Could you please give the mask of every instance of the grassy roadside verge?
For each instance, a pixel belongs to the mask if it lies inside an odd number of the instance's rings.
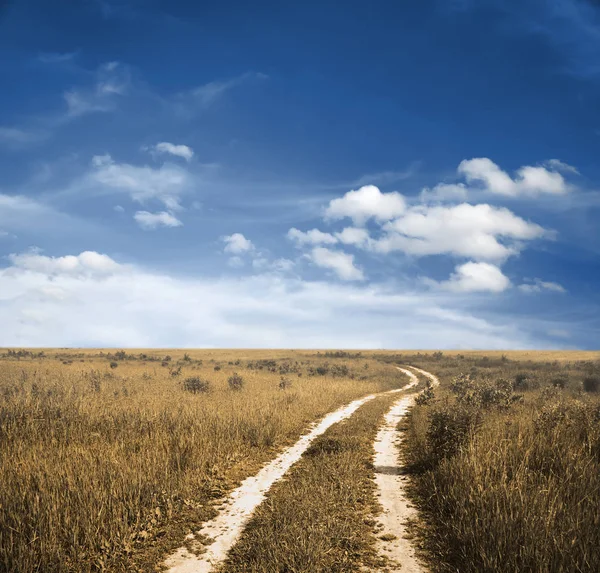
[[[588,572],[600,570],[600,438],[600,397],[594,381],[599,379],[600,367],[596,362],[553,365],[500,363],[497,368],[480,368],[463,360],[460,370],[449,363],[436,370],[435,365],[421,367],[442,374],[442,387],[429,402],[417,405],[406,420],[407,437],[403,451],[412,469],[412,486],[409,492],[424,518],[416,532],[433,571],[446,573],[453,572]]]
[[[362,566],[375,566],[378,560],[374,547],[376,532],[372,515],[378,511],[372,472],[373,441],[384,414],[401,395],[396,394],[375,399],[361,407],[350,419],[334,426],[314,442],[300,462],[294,466],[287,477],[273,487],[266,500],[258,509],[222,570],[223,573],[267,573],[284,572],[329,573],[359,571]]]

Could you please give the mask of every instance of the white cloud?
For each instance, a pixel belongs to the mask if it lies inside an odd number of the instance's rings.
[[[193,158],[194,154],[193,150],[188,146],[180,144],[177,145],[172,143],[166,142],[160,142],[150,149],[156,153],[165,154],[169,154],[180,157],[184,159],[189,162]]]
[[[512,316],[497,316],[491,320],[473,315],[469,307],[457,308],[454,296],[446,301],[443,293],[398,293],[378,286],[341,283],[309,282],[274,274],[237,278],[212,279],[173,276],[121,264],[97,254],[69,257],[43,257],[33,254],[16,256],[12,265],[0,270],[0,301],[3,327],[0,331],[0,346],[180,347],[347,348],[531,348],[549,346],[546,341],[531,338]]]
[[[332,235],[328,233],[325,233],[317,229],[313,229],[306,232],[303,232],[295,228],[291,228],[287,234],[288,239],[294,241],[298,246],[307,245],[329,244],[333,244],[337,243],[337,239]]]
[[[78,275],[87,275],[104,276],[123,271],[126,267],[117,263],[107,255],[91,251],[86,251],[76,256],[70,255],[59,257],[51,257],[39,254],[38,251],[19,254],[12,254],[8,256],[14,267],[18,269],[36,272],[50,276],[59,275],[65,276]]]
[[[509,280],[498,267],[492,264],[483,262],[473,262],[472,261],[457,266],[454,272],[448,281],[440,282],[439,286],[444,289],[456,292],[488,292],[499,293],[509,288],[511,284]]]
[[[566,165],[561,162],[557,163],[558,160],[550,160],[547,164],[551,169],[544,167],[525,166],[518,169],[514,179],[488,158],[476,158],[468,160],[463,160],[458,167],[459,174],[463,175],[469,183],[476,182],[482,183],[486,192],[515,197],[521,195],[535,195],[545,193],[555,195],[562,195],[568,193],[571,188],[556,168],[563,170]]]
[[[347,245],[352,245],[364,248],[371,244],[371,239],[367,230],[363,228],[352,227],[348,227],[339,232],[335,233],[335,235],[340,242]]]
[[[224,251],[228,253],[239,255],[240,254],[247,253],[254,250],[254,246],[252,242],[246,238],[243,234],[239,233],[235,233],[231,235],[223,237],[222,239],[226,244]]]
[[[543,281],[540,279],[534,279],[533,282],[521,284],[518,288],[523,292],[528,293],[539,293],[545,291],[549,291],[559,293],[565,293],[566,289],[561,285],[555,282]]]
[[[284,273],[292,271],[295,266],[295,262],[289,259],[283,258],[279,258],[274,260],[270,260],[265,256],[260,256],[252,260],[252,267],[257,271]]]
[[[155,213],[153,213],[146,211],[139,211],[134,214],[134,218],[141,228],[148,230],[153,230],[159,227],[178,227],[184,224],[172,214],[164,211]]]
[[[321,247],[316,247],[311,251],[310,258],[314,264],[320,267],[333,270],[340,279],[348,281],[360,281],[365,279],[363,272],[354,265],[354,256],[350,254]]]
[[[377,252],[386,253],[398,251],[417,256],[444,254],[477,259],[501,261],[519,252],[524,241],[548,236],[548,232],[538,225],[524,220],[505,208],[494,207],[486,204],[471,205],[467,203],[453,206],[416,206],[407,211],[405,215],[384,225],[385,235],[371,244],[371,248]]]
[[[144,203],[153,200],[160,201],[170,210],[180,209],[180,197],[191,184],[190,175],[187,171],[177,166],[169,164],[156,168],[148,166],[137,166],[125,163],[116,163],[109,154],[100,156],[94,156],[92,160],[92,169],[88,176],[89,180],[93,183],[98,183],[107,188],[128,193],[135,202]]]
[[[357,190],[348,191],[343,197],[332,200],[324,211],[325,219],[336,220],[348,217],[352,219],[356,225],[362,225],[368,220],[372,218],[378,221],[387,221],[404,213],[406,206],[403,196],[398,192],[382,193],[376,186],[366,185]]]
[[[421,191],[420,196],[421,201],[425,203],[444,202],[465,201],[468,195],[468,191],[465,185],[461,183],[457,184],[451,184],[439,183],[431,189],[425,188]]]
[[[560,160],[556,159],[550,159],[543,163],[551,169],[557,171],[562,171],[567,173],[571,173],[579,175],[578,169]]]

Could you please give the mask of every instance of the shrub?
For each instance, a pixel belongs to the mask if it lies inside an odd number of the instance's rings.
[[[501,378],[495,381],[487,379],[476,382],[470,374],[462,374],[454,378],[451,388],[457,399],[457,402],[464,405],[487,408],[494,406],[502,407],[506,407],[521,397],[513,395],[513,384],[508,380]]]
[[[202,379],[198,377],[187,377],[183,382],[183,390],[196,394],[197,393],[208,393],[210,390],[210,382]]]
[[[219,371],[221,370],[221,366],[217,365],[215,366],[214,367],[214,371]]]
[[[437,410],[431,413],[429,427],[427,431],[427,445],[435,463],[456,455],[474,433],[479,423],[479,417],[474,409],[457,406]]]
[[[114,361],[111,361],[110,364],[110,368],[113,369],[117,368],[118,367],[118,363]]]
[[[515,376],[515,380],[514,385],[515,389],[524,390],[530,389],[529,388],[529,378],[527,374],[525,373],[517,373]]]
[[[433,388],[431,382],[427,380],[426,388],[420,393],[416,397],[415,401],[417,405],[427,405],[433,400],[435,396]]]
[[[588,392],[592,392],[594,393],[600,391],[600,376],[588,376],[583,379],[583,387],[584,391]]]
[[[191,361],[191,358],[188,353],[185,353],[183,357],[183,360],[187,362]]]
[[[228,384],[231,390],[238,391],[242,390],[244,384],[244,380],[242,376],[237,373],[232,374],[228,379]]]
[[[346,364],[338,365],[339,364],[335,364],[331,367],[330,372],[333,377],[344,377],[348,376],[349,372],[349,368]],[[317,370],[318,372],[318,367]]]
[[[568,378],[566,375],[562,374],[553,378],[552,378],[551,382],[554,387],[564,389],[566,386],[568,382]]]

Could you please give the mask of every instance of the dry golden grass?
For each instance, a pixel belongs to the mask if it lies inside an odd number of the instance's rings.
[[[441,377],[442,387],[432,402],[414,408],[409,420],[406,452],[413,465],[413,496],[425,519],[419,534],[422,543],[427,549],[432,571],[497,572],[600,572],[600,372],[600,364],[591,362],[556,364],[498,361],[490,366],[490,361],[442,359],[421,364]],[[470,373],[474,381],[456,378],[460,371]]]
[[[365,394],[390,389],[400,381],[396,371],[369,358],[343,355],[340,359],[308,352],[280,351],[135,351],[136,359],[99,355],[99,351],[46,351],[46,357],[4,355],[0,363],[0,570],[20,572],[149,571],[173,548],[182,543],[184,534],[214,513],[211,503],[273,456],[276,450],[296,439],[313,421],[341,405]],[[193,394],[184,390],[183,380],[195,376],[210,382],[210,392]],[[309,375],[310,369],[326,363],[338,366],[338,374],[349,367],[345,376]],[[232,391],[226,381],[236,370],[245,378],[242,391]],[[277,359],[274,370],[247,368],[248,361]],[[291,382],[291,388],[279,389],[281,365],[289,363],[294,371],[284,374]],[[162,358],[168,353],[172,358],[167,362],[150,360],[154,356]]]
[[[398,400],[398,394],[380,397],[363,406],[349,419],[333,426],[314,442],[298,464],[293,467],[286,479],[275,485],[246,527],[244,534],[231,553],[221,573],[268,573],[285,572],[306,573],[341,573],[364,570],[364,567],[384,564],[374,549],[376,534],[373,514],[378,512],[373,479],[373,442],[383,416],[394,401]]]

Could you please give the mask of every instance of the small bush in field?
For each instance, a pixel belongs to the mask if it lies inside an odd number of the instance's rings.
[[[188,377],[183,382],[183,390],[193,393],[208,393],[210,390],[210,382],[202,379],[198,377]]]
[[[473,409],[456,406],[433,411],[430,417],[430,423],[427,432],[427,442],[429,449],[434,461],[438,462],[442,460],[456,455],[467,442],[476,429],[479,423],[479,417]]]
[[[513,384],[511,381],[501,378],[494,381],[487,379],[477,381],[469,374],[462,374],[454,378],[451,388],[456,397],[459,404],[476,407],[490,408],[494,406],[499,407],[507,407],[520,397],[513,394]]]
[[[415,401],[417,405],[426,405],[430,403],[434,399],[435,395],[431,382],[427,380],[426,388],[416,397]]]
[[[237,391],[241,391],[243,387],[244,383],[244,380],[242,376],[237,373],[234,373],[233,375],[228,378],[228,384],[231,390]]]
[[[583,379],[583,387],[584,391],[588,392],[592,392],[594,393],[600,391],[600,376],[588,376]]]
[[[345,364],[334,364],[331,368],[331,375],[334,377],[345,377],[349,375],[349,369],[347,365]]]
[[[515,380],[514,385],[515,389],[524,390],[530,389],[529,388],[529,378],[527,374],[523,373],[517,373],[515,376]]]
[[[114,369],[118,367],[118,363],[114,361],[110,362],[110,368],[113,369]]]
[[[219,371],[221,370],[221,366],[217,365],[215,366],[214,367],[214,371]]]
[[[290,379],[285,377],[282,377],[279,383],[279,389],[284,390],[285,390],[291,387],[292,383]]]
[[[568,382],[568,377],[565,375],[561,375],[554,377],[551,381],[551,382],[554,387],[564,389],[566,386]]]

